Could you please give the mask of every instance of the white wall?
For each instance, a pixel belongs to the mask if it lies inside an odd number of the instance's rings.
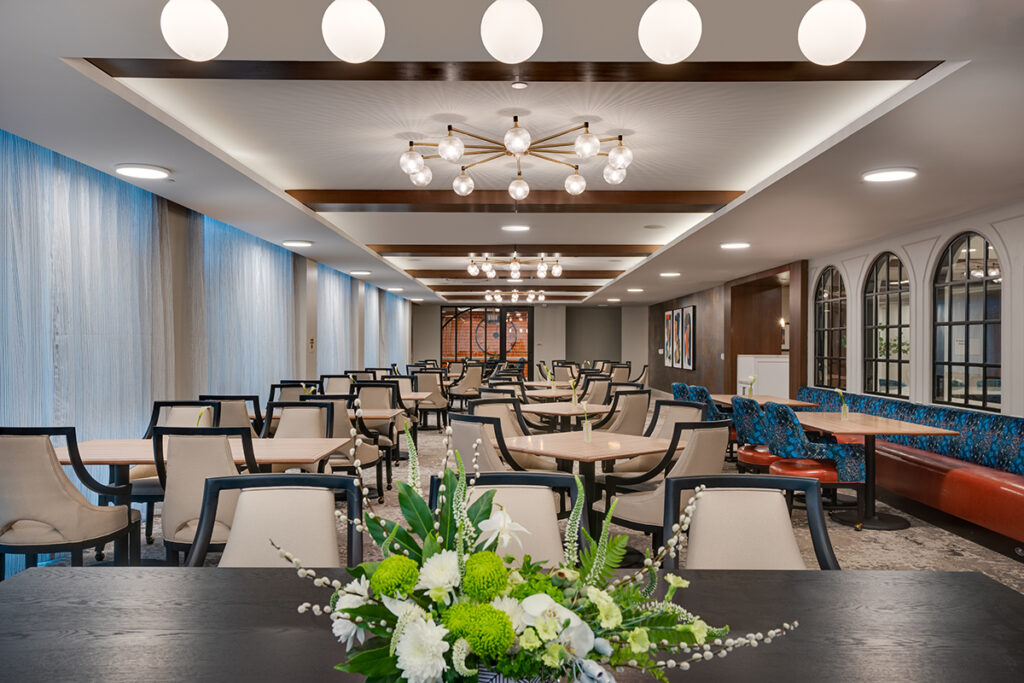
[[[552,360],[566,359],[566,305],[547,304],[534,306],[534,359],[536,363],[543,361],[549,366]]]
[[[910,374],[909,389],[911,402],[931,403],[932,350],[933,278],[937,261],[951,240],[962,232],[978,232],[996,248],[1003,274],[1001,323],[1002,341],[1002,413],[1016,416],[1024,416],[1024,355],[1018,353],[1024,346],[1024,280],[1024,200],[1004,207],[989,210],[823,258],[812,259],[809,264],[809,279],[811,290],[809,318],[813,321],[813,291],[822,270],[829,265],[835,265],[842,275],[848,296],[847,337],[847,388],[855,393],[863,391],[863,291],[868,268],[877,256],[885,251],[893,251],[908,269],[911,285]],[[813,323],[809,332],[809,359],[808,376],[813,382],[814,372]]]
[[[649,310],[648,306],[623,306],[621,322],[621,360],[632,364],[631,377],[635,377],[643,366],[649,363],[648,354]]]
[[[412,304],[412,323],[411,328],[412,340],[411,345],[412,353],[411,362],[426,359],[436,359],[440,362],[441,352],[440,305],[426,304]]]

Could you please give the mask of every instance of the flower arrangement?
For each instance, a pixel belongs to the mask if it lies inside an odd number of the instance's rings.
[[[841,402],[841,420],[849,420],[849,410],[848,405],[846,401],[844,392],[840,389],[835,389],[838,394]]]
[[[615,571],[625,556],[627,536],[610,536],[611,505],[597,540],[581,527],[585,502],[578,496],[571,512],[564,538],[564,560],[558,567],[546,567],[524,556],[521,562],[501,553],[529,531],[513,521],[488,490],[470,504],[475,475],[468,475],[460,455],[448,449],[448,436],[438,503],[432,510],[422,494],[418,475],[397,486],[404,525],[380,518],[368,507],[363,520],[344,520],[369,534],[385,555],[382,561],[364,563],[349,571],[353,578],[347,583],[318,576],[284,549],[280,554],[297,568],[299,576],[331,591],[330,600],[324,605],[301,604],[297,611],[329,616],[334,636],[347,647],[347,660],[335,668],[365,676],[370,683],[393,683],[401,679],[414,683],[476,679],[485,670],[511,679],[568,680],[590,683],[615,681],[613,671],[634,668],[664,681],[666,669],[689,669],[693,664],[724,656],[740,646],[764,644],[796,627],[796,623],[762,633],[730,638],[728,627],[714,628],[672,601],[676,591],[689,583],[671,573],[661,577],[657,571],[666,555],[675,556],[680,535],[686,532],[699,489],[674,527],[674,534],[654,556],[648,551],[643,568],[616,578]],[[653,599],[661,578],[668,586],[663,598]],[[471,470],[476,471],[476,446]],[[446,466],[454,458],[455,470]]]

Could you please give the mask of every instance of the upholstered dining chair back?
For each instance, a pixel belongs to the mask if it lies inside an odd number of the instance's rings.
[[[612,367],[610,374],[612,383],[622,383],[629,382],[629,366],[625,365],[616,365]]]
[[[457,378],[462,375],[464,367],[464,363],[460,361],[454,361],[449,364],[447,369],[449,374],[452,378]]]
[[[309,392],[308,388],[298,385],[289,384],[287,385],[274,385],[277,387],[272,393],[272,400],[280,402],[294,402],[299,401],[301,396]]]
[[[249,409],[248,402],[243,399],[215,399],[220,401],[220,418],[218,426],[225,427],[245,427],[249,429],[252,437],[258,437],[258,434],[253,425],[253,421],[249,418]]]
[[[596,379],[588,377],[584,386],[581,400],[589,403],[602,405],[607,403],[609,399],[610,385],[610,380],[606,378],[600,378]]]
[[[618,417],[614,427],[607,430],[617,433],[640,436],[643,434],[650,402],[651,395],[650,390],[624,390],[615,395],[614,402],[618,408]]]
[[[267,437],[274,412],[280,411],[280,419],[272,438],[329,438],[333,436],[334,404],[329,401],[299,401],[295,402],[269,402],[263,437]],[[273,472],[284,472],[289,468],[284,465],[276,464],[271,467]]]
[[[502,507],[511,517],[513,521],[520,524],[529,531],[516,534],[517,541],[513,540],[503,546],[499,539],[498,546],[492,548],[502,556],[510,555],[521,561],[526,554],[534,561],[556,567],[564,561],[564,549],[558,522],[558,511],[555,494],[549,487],[512,485],[491,487],[478,483],[470,488],[470,500],[474,502],[488,490],[495,490],[493,505]]]
[[[642,368],[638,375],[630,381],[637,384],[645,385],[647,381],[648,377],[648,366],[646,363]]]
[[[516,407],[519,399],[513,398],[497,398],[483,399],[470,402],[469,413],[473,415],[492,417],[500,419],[503,436],[507,438],[526,435],[519,421]]]
[[[447,408],[448,402],[444,395],[444,391],[442,383],[442,374],[437,371],[425,371],[414,374],[415,380],[415,385],[418,391],[423,392],[430,392],[430,396],[425,401],[421,401],[419,405],[420,409],[442,409]]]
[[[681,422],[703,422],[705,417],[706,408],[704,404],[686,401],[666,400],[657,400],[655,404],[654,412],[650,423],[644,436],[655,438],[671,438],[675,424]]]
[[[411,376],[405,376],[395,375],[388,378],[392,381],[396,382],[398,385],[400,393],[405,394],[411,393],[413,390],[413,380]]]
[[[567,382],[572,381],[573,377],[569,366],[563,365],[556,365],[553,369],[554,379],[559,382]]]
[[[479,441],[476,447],[477,464],[480,472],[504,472],[509,471],[509,467],[503,463],[496,447],[492,441],[495,432],[485,423],[468,419],[462,415],[451,415],[451,425],[452,431],[450,448],[458,453],[468,472],[473,470],[474,444]],[[455,463],[451,461],[450,466],[454,467]]]
[[[204,487],[207,477],[233,476],[238,474],[227,435],[192,435],[166,434],[159,428],[154,431],[155,457],[163,456],[165,472],[163,479],[165,493],[161,519],[164,541],[187,544],[193,542],[201,512]],[[238,492],[226,492],[221,499],[211,540],[216,545],[226,541],[234,513]]]
[[[730,432],[730,420],[702,422],[702,428],[694,429],[687,435],[686,446],[666,476],[676,477],[685,476],[718,474],[722,473]]]
[[[152,413],[144,438],[150,438],[155,427],[161,427],[205,428],[219,425],[220,415],[222,407],[220,401],[208,400],[197,401],[155,401]],[[154,465],[148,464],[140,464],[132,467],[130,471],[130,480],[137,480],[156,477],[157,473]]]
[[[466,367],[464,372],[460,381],[450,389],[450,393],[464,393],[470,391],[479,389],[482,383],[483,369],[482,365],[474,364]]]
[[[323,377],[324,387],[324,393],[333,395],[350,393],[352,384],[352,379],[345,375],[332,375]]]

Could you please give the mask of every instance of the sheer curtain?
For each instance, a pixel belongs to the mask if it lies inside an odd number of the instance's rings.
[[[321,374],[340,374],[349,369],[355,369],[356,362],[353,357],[352,332],[354,328],[351,277],[324,265],[318,264],[317,345],[317,365]]]
[[[385,366],[396,362],[403,373],[405,365],[409,363],[410,347],[411,303],[402,298],[390,293],[384,293],[384,324],[382,340]]]
[[[364,352],[363,367],[381,367],[379,363],[380,355],[381,316],[379,298],[382,293],[377,287],[365,282],[364,287]]]
[[[207,371],[207,386],[210,393],[239,394],[259,394],[263,402],[267,401],[271,383],[296,377],[295,320],[291,252],[208,217],[203,218],[203,251],[205,287],[205,321],[208,364]]]

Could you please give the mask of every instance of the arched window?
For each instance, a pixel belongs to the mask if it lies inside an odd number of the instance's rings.
[[[820,275],[815,292],[814,306],[815,334],[815,385],[821,387],[846,389],[846,329],[847,309],[846,290],[840,274],[834,266],[829,266]]]
[[[945,250],[936,269],[934,281],[934,369],[933,398],[935,402],[999,411],[1001,402],[1001,304],[1002,278],[1001,264],[994,248],[984,237],[975,233],[966,233],[956,237]]]
[[[909,277],[901,260],[893,253],[887,252],[880,255],[872,264],[868,272],[864,293],[864,393],[909,398],[910,308],[910,288]]]

